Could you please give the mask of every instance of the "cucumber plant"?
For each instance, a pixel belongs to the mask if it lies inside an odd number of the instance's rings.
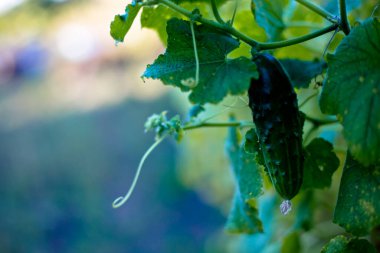
[[[171,135],[179,142],[188,131],[207,127],[228,128],[226,149],[236,183],[236,190],[225,228],[228,233],[248,234],[249,245],[256,245],[253,252],[317,252],[303,238],[328,221],[314,214],[327,211],[323,207],[332,206],[330,226],[336,225],[330,234],[321,236],[319,242],[324,243],[331,239],[325,246],[321,245],[322,252],[376,252],[375,245],[379,250],[380,202],[380,24],[378,14],[379,0],[356,1],[299,0],[135,0],[128,4],[123,14],[115,16],[109,31],[116,43],[122,43],[139,14],[142,27],[156,30],[167,50],[145,68],[142,78],[159,79],[165,85],[171,85],[189,94],[189,100],[193,105],[186,120],[177,115],[169,119],[165,112],[151,116],[145,126],[146,130],[153,130],[156,134],[156,141],[143,157],[132,185],[126,196],[117,198],[112,206],[116,208],[124,204],[131,195],[144,161],[157,145]],[[244,106],[251,109],[253,118],[240,115],[235,115],[225,122],[214,122],[214,116],[205,117],[210,104],[220,104],[228,97],[235,96],[244,101],[247,94],[250,102]],[[284,201],[281,205],[281,213],[289,214],[291,198],[295,206],[288,216],[278,215],[279,210],[268,205],[268,198],[277,203],[278,197],[273,197],[273,188]],[[337,203],[323,203],[321,196],[326,193],[337,198]],[[275,224],[267,214],[278,219]],[[272,229],[284,232],[275,234]],[[220,114],[229,112],[227,107]],[[244,244],[237,252],[243,252]],[[332,175],[340,168],[336,176]]]

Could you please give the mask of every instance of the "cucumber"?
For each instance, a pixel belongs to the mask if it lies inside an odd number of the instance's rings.
[[[283,203],[285,209],[289,208],[291,198],[295,197],[301,188],[303,177],[303,165],[304,159],[302,145],[303,123],[304,119],[298,108],[297,97],[290,80],[279,61],[270,54],[256,54],[253,59],[257,66],[259,73],[259,79],[252,79],[248,94],[249,96],[249,105],[252,111],[254,121],[259,142],[260,149],[264,158],[266,171],[275,189],[282,198],[287,201]]]

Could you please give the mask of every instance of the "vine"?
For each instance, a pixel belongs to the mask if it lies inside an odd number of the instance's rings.
[[[187,131],[205,128],[228,128],[226,149],[236,183],[236,189],[230,213],[226,222],[226,230],[231,233],[252,234],[263,232],[263,223],[268,221],[258,215],[269,210],[261,208],[262,192],[266,197],[268,188],[263,181],[264,173],[270,177],[272,186],[284,200],[280,208],[284,215],[291,210],[290,199],[299,198],[290,215],[295,216],[294,227],[289,227],[289,222],[281,222],[272,226],[288,226],[278,239],[276,233],[264,232],[268,244],[280,240],[283,248],[300,239],[300,235],[313,229],[312,220],[318,199],[316,189],[328,189],[333,183],[333,173],[343,166],[343,174],[337,196],[333,222],[345,229],[350,236],[338,234],[323,248],[322,252],[349,252],[353,249],[359,249],[364,252],[375,252],[372,244],[366,239],[359,239],[380,226],[380,176],[380,106],[378,102],[380,73],[376,70],[380,69],[380,23],[374,14],[377,7],[372,6],[367,19],[357,26],[351,27],[349,21],[356,18],[351,10],[355,8],[369,8],[364,5],[342,0],[337,1],[336,11],[307,0],[295,0],[296,4],[280,0],[273,1],[253,0],[235,1],[228,13],[232,15],[230,20],[222,18],[227,16],[220,7],[228,2],[224,0],[197,1],[177,0],[139,0],[127,6],[125,14],[116,16],[111,25],[111,36],[121,43],[142,7],[143,11],[141,20],[143,27],[153,28],[166,36],[166,51],[147,67],[142,77],[162,80],[163,84],[177,87],[189,94],[189,99],[193,104],[188,121],[183,121],[179,115],[168,119],[165,112],[151,116],[145,124],[145,130],[156,132],[156,140],[141,159],[131,186],[126,195],[115,200],[113,204],[114,208],[120,207],[130,198],[137,181],[142,167],[149,154],[167,137],[172,136],[179,142]],[[239,120],[233,115],[229,121],[213,121],[214,116],[201,118],[199,114],[205,111],[204,104],[219,104],[227,95],[240,96],[248,93],[253,120]],[[338,32],[345,36],[332,54],[325,55]],[[310,13],[323,17],[323,21],[316,21],[298,13],[304,8]],[[315,135],[320,132],[325,133],[325,126],[332,126],[334,139]],[[336,153],[347,149],[346,162],[341,165]],[[315,87],[308,86],[317,76],[323,78],[323,84]],[[238,20],[251,11],[252,24]],[[315,108],[328,115],[317,117],[310,116]],[[302,96],[305,89],[309,95],[301,103],[297,102],[297,96]],[[252,58],[247,58],[246,49],[240,43],[250,46]],[[302,133],[304,121],[308,122],[308,132]],[[336,136],[345,141],[343,145],[334,141]],[[334,32],[327,42],[323,35]],[[319,38],[306,46],[300,43]],[[297,55],[290,59],[281,59],[286,55]],[[248,10],[245,4],[250,2],[252,8]],[[234,106],[228,106],[220,114],[229,110]],[[296,29],[294,37],[289,29]],[[311,62],[309,55],[318,59]],[[204,8],[210,8],[210,15]],[[305,111],[298,113],[298,107]],[[277,215],[276,211],[271,210],[273,215]],[[164,23],[167,30],[162,29]]]

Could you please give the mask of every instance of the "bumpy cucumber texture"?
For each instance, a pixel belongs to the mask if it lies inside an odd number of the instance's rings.
[[[279,62],[276,58],[269,54],[256,54],[253,59],[257,65],[259,73],[259,79],[252,79],[249,91],[249,105],[252,111],[254,121],[259,142],[259,146],[265,161],[264,165],[272,183],[279,195],[286,200],[292,199],[299,191],[302,185],[303,171],[303,160],[302,137],[303,118],[298,108],[297,97],[288,76]]]

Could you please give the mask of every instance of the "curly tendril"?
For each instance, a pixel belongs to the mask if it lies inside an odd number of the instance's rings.
[[[114,209],[115,208],[118,208],[127,202],[134,190],[137,182],[139,178],[141,170],[143,166],[145,161],[147,158],[156,147],[164,140],[166,136],[162,136],[154,142],[144,154],[140,161],[139,165],[137,169],[132,183],[128,191],[125,196],[121,196],[114,200],[112,205]]]

